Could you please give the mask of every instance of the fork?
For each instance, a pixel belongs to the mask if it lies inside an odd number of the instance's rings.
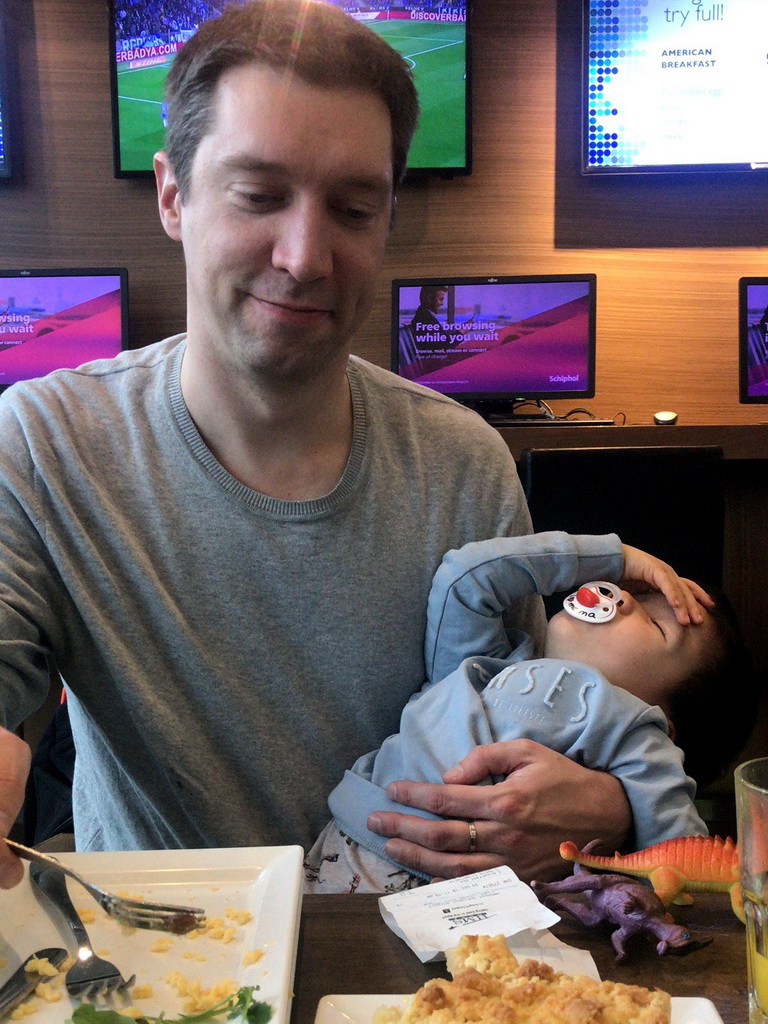
[[[133,927],[162,930],[179,935],[185,934],[203,923],[205,913],[202,909],[143,901],[117,896],[88,881],[56,858],[25,846],[9,839],[5,839],[6,844],[21,857],[34,862],[39,862],[72,878],[85,888],[108,914],[122,923]]]
[[[75,997],[93,997],[99,994],[107,995],[125,990],[135,982],[135,974],[127,981],[114,964],[97,956],[94,952],[87,932],[68,894],[65,876],[60,870],[36,863],[30,866],[30,875],[33,881],[51,902],[62,913],[78,944],[77,961],[68,971],[65,977],[65,983],[68,993]]]

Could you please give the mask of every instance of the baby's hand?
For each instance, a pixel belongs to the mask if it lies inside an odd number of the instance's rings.
[[[680,577],[667,563],[639,549],[626,545],[622,545],[624,560],[624,574],[619,583],[631,591],[650,589],[661,592],[675,612],[677,620],[684,625],[691,623],[701,623],[703,619],[701,607],[710,608],[714,607],[714,602],[704,589],[693,581]]]

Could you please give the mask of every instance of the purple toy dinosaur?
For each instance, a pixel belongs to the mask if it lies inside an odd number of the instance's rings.
[[[553,909],[564,911],[587,927],[593,927],[603,922],[616,927],[611,936],[617,962],[626,958],[625,941],[637,934],[646,934],[651,941],[657,940],[656,950],[659,955],[669,953],[685,955],[709,944],[713,938],[694,939],[688,930],[672,921],[663,904],[650,886],[620,874],[595,874],[575,863],[573,876],[563,880],[549,883],[531,882],[531,886],[545,904]],[[588,853],[598,844],[599,840],[588,843],[583,852]],[[579,899],[580,894],[586,897],[586,903]]]

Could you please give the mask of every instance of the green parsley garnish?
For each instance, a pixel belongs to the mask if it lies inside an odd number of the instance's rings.
[[[162,1014],[157,1017],[146,1015],[138,1018],[139,1024],[200,1024],[221,1018],[241,1024],[268,1024],[272,1016],[272,1007],[265,1002],[253,1000],[253,994],[260,986],[246,986],[204,1011],[193,1015],[182,1014],[177,1018],[169,1018]],[[112,1009],[98,1009],[89,1003],[82,1003],[73,1012],[71,1020],[74,1024],[137,1024],[136,1020]]]

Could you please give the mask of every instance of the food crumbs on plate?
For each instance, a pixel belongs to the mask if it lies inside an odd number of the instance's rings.
[[[402,1015],[400,1011],[395,1007],[392,1006],[378,1007],[374,1012],[372,1018],[372,1024],[394,1024],[399,1020]]]
[[[182,958],[189,960],[194,960],[201,963],[207,961],[207,957],[202,954],[190,951],[187,951],[182,954]]]
[[[174,942],[173,938],[167,937],[160,937],[149,948],[150,952],[154,952],[159,953],[166,952],[173,946]]]
[[[10,1019],[22,1019],[27,1016],[34,1014],[38,1009],[40,1004],[35,1000],[30,1000],[28,999],[13,1010],[10,1015]]]
[[[50,977],[54,977],[59,974],[59,969],[46,958],[32,958],[25,963],[24,968],[26,973],[37,973],[43,976]]]
[[[77,907],[76,910],[81,919],[84,924],[93,924],[96,920],[96,913],[95,909],[89,907],[85,908]]]
[[[264,949],[254,949],[245,953],[242,959],[242,965],[246,966],[258,963],[264,956]]]
[[[35,995],[44,1000],[45,1002],[50,1003],[61,1001],[62,997],[62,993],[60,988],[54,988],[51,982],[40,982],[35,989]]]
[[[189,1014],[202,1013],[223,1000],[237,993],[238,988],[235,982],[229,978],[224,979],[208,989],[202,989],[199,979],[188,979],[178,972],[172,972],[166,979],[167,984],[172,988],[177,995],[184,999],[183,1008],[184,1013]]]
[[[136,1020],[144,1017],[145,1012],[137,1007],[132,1006],[128,1007],[121,1007],[119,1011],[120,1015]]]
[[[239,910],[230,907],[225,910],[225,916],[227,919],[235,921],[239,925],[243,925],[249,923],[252,919],[252,915],[249,911],[243,910]]]
[[[131,988],[130,993],[132,999],[136,1000],[152,998],[153,994],[154,994],[152,985],[148,983],[145,984],[135,985]]]
[[[186,937],[191,938],[196,938],[200,936],[204,936],[210,939],[227,944],[231,943],[236,935],[236,926],[228,926],[222,917],[214,917],[205,920],[201,926],[188,932]]]

